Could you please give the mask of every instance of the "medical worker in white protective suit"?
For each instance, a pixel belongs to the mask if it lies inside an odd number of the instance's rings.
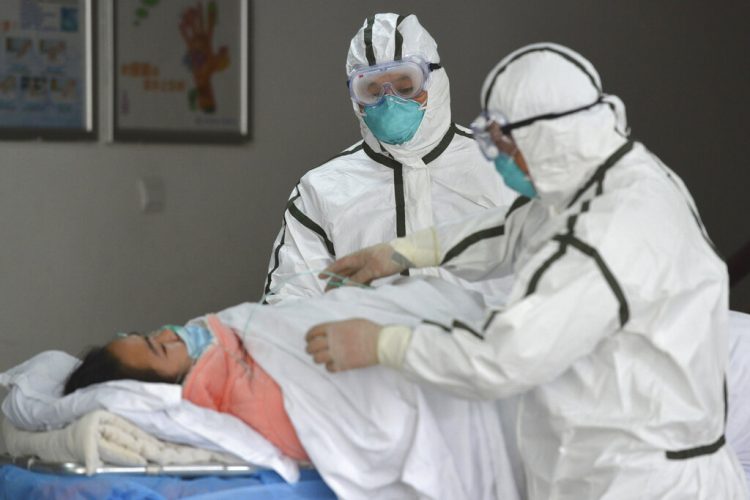
[[[468,278],[479,279],[511,267],[516,278],[507,307],[488,311],[483,324],[427,324],[412,329],[355,319],[320,325],[308,331],[308,352],[333,371],[381,363],[462,396],[495,399],[523,392],[517,422],[518,441],[526,473],[528,496],[533,499],[742,499],[747,495],[743,472],[725,441],[728,294],[726,266],[716,254],[684,183],[643,145],[628,139],[622,101],[602,93],[601,79],[591,64],[577,53],[555,44],[538,44],[519,49],[501,61],[489,74],[481,91],[482,114],[475,124],[478,141],[509,184],[527,195],[527,203],[507,212],[495,210],[456,224],[432,228],[360,252],[337,262],[331,269],[359,281],[399,271],[404,257],[416,266],[441,265]]]
[[[264,299],[272,304],[289,298],[322,295],[325,285],[311,271],[323,269],[336,259],[358,249],[497,206],[508,207],[517,196],[502,183],[491,164],[481,155],[469,131],[452,123],[448,76],[441,66],[436,43],[414,15],[402,16],[386,13],[369,17],[351,41],[346,64],[350,98],[359,123],[363,139],[324,164],[304,175],[291,194],[280,230],[271,255]],[[510,289],[510,278],[479,284],[464,284],[495,298],[494,303],[504,302]],[[439,275],[453,282],[461,281],[447,271],[432,268],[415,273]]]

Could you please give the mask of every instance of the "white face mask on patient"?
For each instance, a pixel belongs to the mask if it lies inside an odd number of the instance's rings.
[[[180,326],[174,325],[167,325],[163,328],[174,331],[177,336],[185,343],[189,357],[195,362],[209,346],[213,344],[214,338],[211,332],[205,327],[197,325]]]

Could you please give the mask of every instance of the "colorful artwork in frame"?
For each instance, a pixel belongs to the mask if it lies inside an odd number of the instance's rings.
[[[249,44],[248,40],[249,0],[116,0],[113,5],[114,18],[113,115],[114,120],[113,135],[115,140],[130,141],[182,142],[241,142],[249,140]]]
[[[94,62],[93,42],[95,19],[91,0],[5,0],[0,3],[0,139],[95,139]]]

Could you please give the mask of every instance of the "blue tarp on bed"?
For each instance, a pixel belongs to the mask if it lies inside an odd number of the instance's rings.
[[[316,471],[302,470],[299,483],[288,484],[272,470],[262,470],[250,476],[226,478],[214,476],[184,479],[167,476],[153,476],[139,475],[131,476],[104,474],[91,477],[58,475],[28,471],[11,465],[0,467],[0,500],[35,499],[79,499],[156,500],[181,498],[214,500],[239,498],[248,499],[298,500],[303,499],[336,499],[335,495],[322,480]]]

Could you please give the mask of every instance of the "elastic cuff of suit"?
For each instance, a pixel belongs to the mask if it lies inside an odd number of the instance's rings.
[[[380,364],[396,368],[401,367],[412,336],[412,331],[410,327],[402,325],[390,325],[382,328],[379,333],[378,340],[378,357]]]
[[[411,234],[405,237],[395,239],[390,242],[391,247],[397,252],[408,259],[416,267],[432,267],[440,264],[439,246],[437,240],[437,236],[434,227],[431,227]]]

